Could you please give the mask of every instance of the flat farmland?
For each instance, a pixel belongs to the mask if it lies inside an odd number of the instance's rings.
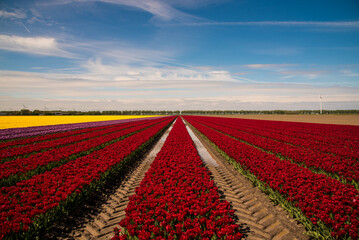
[[[4,129],[0,130],[0,239],[113,239],[266,239],[298,240],[319,239],[358,239],[359,217],[359,153],[357,149],[359,141],[359,127],[354,125],[318,124],[288,121],[269,121],[252,119],[199,116],[168,116],[159,117],[115,120],[70,124]]]
[[[249,114],[247,115],[208,115],[218,117],[235,118],[252,119],[265,120],[282,121],[299,122],[316,123],[327,124],[331,124],[350,125],[354,125],[359,126],[359,115],[338,115],[334,114],[312,115],[287,115],[265,114],[261,115],[253,114]]]
[[[0,116],[0,129],[16,128],[31,127],[51,125],[67,124],[80,123],[93,122],[106,121],[121,120],[141,118],[152,117],[158,117],[154,115],[89,115],[91,116],[83,115],[78,116]]]

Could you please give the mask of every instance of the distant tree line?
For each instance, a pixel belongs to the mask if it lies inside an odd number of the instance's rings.
[[[116,110],[110,111],[74,111],[52,110],[34,110],[32,111],[28,109],[22,109],[18,111],[0,111],[0,115],[14,115],[12,116],[21,115],[25,116],[28,115],[180,115],[180,111],[179,110],[173,111],[162,111],[140,110],[134,110],[114,111]]]
[[[187,110],[180,112],[184,115],[230,115],[251,114],[280,114],[284,115],[305,114],[318,114],[321,112],[318,110],[294,110],[296,111],[288,110],[264,110],[260,111],[256,110],[216,110],[212,111],[196,110]],[[322,114],[359,114],[359,110],[324,110],[323,109]]]
[[[227,115],[250,114],[281,114],[285,115],[302,114],[320,114],[319,110],[299,110],[295,111],[283,110],[258,111],[250,110],[196,110],[173,111],[169,110],[165,111],[141,110],[107,111],[73,111],[51,110],[36,110],[22,109],[18,111],[0,111],[0,115],[20,115],[24,116],[29,115]],[[323,110],[322,114],[359,114],[359,110]]]

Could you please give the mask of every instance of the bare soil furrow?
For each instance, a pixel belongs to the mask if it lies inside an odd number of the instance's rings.
[[[305,228],[299,224],[278,206],[274,206],[264,193],[252,185],[250,181],[243,176],[236,170],[224,159],[217,152],[211,145],[200,137],[199,134],[195,133],[187,126],[188,131],[193,139],[201,157],[208,169],[211,171],[213,179],[224,199],[230,203],[233,209],[237,218],[237,222],[242,228],[246,239],[252,240],[261,239],[291,240],[296,239],[300,240],[309,238],[305,233]],[[207,151],[207,153],[202,152]]]
[[[119,227],[118,223],[125,218],[125,210],[129,201],[129,197],[134,194],[137,187],[143,179],[151,164],[162,147],[173,125],[164,133],[164,134],[135,170],[123,181],[120,187],[115,190],[104,204],[100,206],[100,210],[88,217],[88,221],[84,222],[81,226],[77,226],[65,237],[60,239],[87,239],[85,240],[95,239],[99,240],[110,239],[114,236],[114,228]]]
[[[122,197],[117,199],[117,204],[113,204],[116,202],[111,202],[109,203],[111,210],[111,212],[104,208],[104,209],[111,217],[107,220],[101,223],[101,222],[97,216],[91,226],[97,226],[96,232],[91,232],[92,235],[90,239],[111,239],[114,235],[113,230],[118,224],[125,216],[125,210],[127,205],[129,201],[128,200],[129,196],[133,195],[136,189],[128,186],[134,185],[133,178],[138,178],[142,179],[149,168],[150,164],[148,163],[153,161],[153,158],[146,158],[139,168],[134,171],[128,183],[124,187],[125,193]]]

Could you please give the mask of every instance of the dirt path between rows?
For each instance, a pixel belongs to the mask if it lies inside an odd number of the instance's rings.
[[[231,205],[235,211],[235,215],[238,217],[237,222],[241,227],[246,239],[251,240],[264,240],[268,239],[279,240],[310,239],[305,233],[305,228],[288,215],[280,206],[274,206],[272,202],[258,188],[254,187],[249,180],[248,180],[237,171],[224,159],[213,148],[209,143],[202,139],[199,135],[194,133],[187,124],[187,128],[203,161],[212,174],[215,183],[224,197]]]

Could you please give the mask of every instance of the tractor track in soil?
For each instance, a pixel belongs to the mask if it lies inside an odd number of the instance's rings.
[[[97,211],[86,217],[88,221],[82,221],[82,223],[73,226],[71,231],[56,239],[69,239],[90,240],[95,239],[100,240],[111,239],[114,235],[114,228],[116,227],[121,228],[118,224],[125,216],[125,210],[129,201],[129,197],[134,194],[137,187],[143,179],[151,164],[162,147],[175,122],[170,126],[154,146],[133,171],[122,181],[120,186],[112,193]]]
[[[212,174],[213,179],[223,198],[231,204],[237,218],[237,222],[241,227],[244,234],[244,239],[253,240],[263,240],[267,239],[280,240],[299,240],[310,239],[305,233],[306,231],[303,225],[299,224],[284,210],[279,206],[275,206],[262,191],[252,185],[252,183],[237,171],[233,166],[220,156],[220,154],[205,140],[192,130],[190,126],[186,123],[187,127],[199,153],[206,166]]]
[[[305,228],[288,215],[280,206],[274,206],[264,193],[252,185],[250,181],[243,176],[236,170],[224,159],[220,155],[208,142],[203,139],[191,129],[185,121],[188,130],[202,159],[212,175],[213,179],[219,190],[222,197],[230,203],[233,209],[237,218],[237,222],[241,227],[245,239],[252,240],[264,240],[268,239],[279,240],[299,240],[310,239],[305,234]],[[56,239],[75,239],[88,240],[93,239],[100,240],[111,239],[114,235],[114,228],[119,227],[118,223],[125,218],[125,210],[129,201],[129,196],[133,195],[137,186],[139,185],[157,154],[162,147],[174,123],[173,123],[160,139],[144,158],[140,164],[122,181],[120,186],[108,197],[106,202],[102,204],[96,212],[91,213],[87,220],[73,227],[72,230]]]

